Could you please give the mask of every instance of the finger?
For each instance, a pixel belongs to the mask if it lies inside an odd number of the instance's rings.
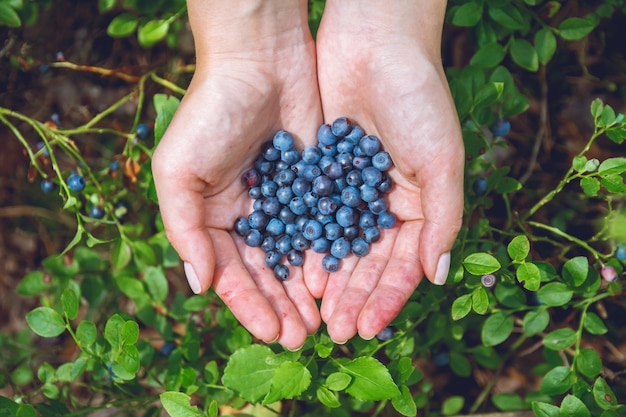
[[[316,253],[309,250],[305,258],[305,262],[303,266],[303,277],[310,294],[315,298],[321,298],[324,293],[329,277],[329,273],[325,271],[322,263],[322,259],[326,255],[322,253]]]
[[[273,306],[262,291],[258,287],[243,263],[231,236],[225,231],[210,229],[210,234],[214,243],[220,250],[215,269],[214,290],[243,326],[247,329],[256,337],[264,341],[269,342],[277,340],[280,334],[281,326]]]
[[[450,264],[450,252],[462,224],[463,206],[463,147],[461,146],[446,160],[429,164],[420,171],[422,182],[421,199],[424,218],[424,224],[420,234],[419,243],[419,257],[424,273],[432,283],[444,285],[448,275]],[[443,165],[447,169],[441,169]]]
[[[420,221],[403,222],[397,237],[389,260],[376,287],[369,297],[359,316],[357,325],[359,335],[365,339],[371,339],[386,327],[396,317],[420,282],[422,278],[422,273],[418,255],[419,249],[416,243],[419,237],[422,225]]]
[[[358,258],[358,262],[352,273],[348,284],[339,298],[328,323],[327,328],[329,335],[334,341],[343,342],[354,336],[358,331],[357,322],[362,310],[370,296],[377,286],[389,259],[392,246],[395,239],[395,230],[383,230],[382,239],[374,245],[366,257]]]
[[[329,274],[327,284],[325,287],[322,299],[320,310],[321,317],[324,322],[329,323],[335,308],[347,287],[354,269],[358,261],[357,257],[349,257],[342,260],[338,271]]]
[[[303,268],[290,267],[290,275],[288,279],[282,283],[285,292],[296,308],[308,334],[312,334],[317,331],[321,323],[320,314],[315,299],[311,294],[305,283],[303,275]]]

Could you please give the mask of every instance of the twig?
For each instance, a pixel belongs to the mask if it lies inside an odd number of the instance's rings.
[[[539,114],[540,118],[539,123],[539,128],[535,137],[532,153],[526,171],[519,181],[523,185],[531,176],[536,166],[538,155],[547,126],[548,122],[548,85],[546,79],[546,73],[545,66],[541,65],[539,72],[539,75],[541,83],[541,93],[540,110]]]

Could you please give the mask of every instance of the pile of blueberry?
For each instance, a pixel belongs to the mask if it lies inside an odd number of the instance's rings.
[[[322,124],[317,132],[318,145],[307,146],[300,154],[294,147],[294,138],[288,131],[277,131],[272,141],[264,145],[254,167],[244,172],[242,179],[253,202],[253,211],[247,216],[235,220],[234,229],[249,246],[262,248],[265,252],[265,262],[279,280],[286,280],[290,273],[284,259],[292,266],[303,266],[305,250],[310,249],[317,253],[325,253],[322,263],[325,270],[331,273],[338,270],[341,259],[351,254],[361,257],[369,253],[370,245],[380,239],[380,229],[392,228],[396,223],[396,216],[388,210],[386,195],[392,189],[392,181],[386,173],[393,165],[390,155],[384,151],[378,137],[365,134],[361,127],[342,116],[330,124]]]

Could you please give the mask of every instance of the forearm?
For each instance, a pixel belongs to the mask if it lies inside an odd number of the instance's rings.
[[[191,27],[193,33],[198,63],[201,64],[215,56],[221,55],[249,53],[274,53],[297,43],[303,43],[311,39],[307,21],[307,0],[239,0],[228,2],[221,0],[188,0],[188,11]]]

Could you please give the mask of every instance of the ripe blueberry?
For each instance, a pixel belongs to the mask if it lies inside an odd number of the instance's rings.
[[[394,333],[393,328],[389,327],[386,327],[376,335],[376,338],[380,341],[384,341],[388,340],[392,338]]]
[[[150,132],[150,128],[145,124],[141,123],[137,125],[136,130],[136,136],[143,140],[147,139]]]
[[[67,182],[69,189],[75,192],[79,192],[83,190],[86,184],[84,178],[80,175],[76,173],[73,173],[68,177]]]
[[[333,273],[331,272],[336,272],[339,268],[339,259],[335,257],[330,254],[328,254],[323,257],[322,261],[322,265],[326,272]]]
[[[495,136],[499,137],[503,137],[507,135],[510,131],[511,127],[511,125],[509,121],[505,119],[499,119],[492,127],[492,131]]]
[[[481,196],[485,194],[487,191],[487,180],[484,178],[477,178],[474,182],[472,186],[473,190],[477,196]]]
[[[616,246],[616,250],[615,254],[616,258],[622,261],[626,261],[626,243],[618,243]]]
[[[295,141],[293,136],[288,132],[284,130],[280,130],[274,135],[272,143],[274,147],[280,151],[284,152],[292,150],[294,146]]]
[[[45,179],[43,181],[42,179],[40,186],[42,191],[47,193],[52,192],[55,188],[55,186],[53,182],[49,180]]]
[[[282,264],[279,264],[274,267],[274,273],[275,277],[281,281],[285,281],[289,276],[289,270],[287,266]]]
[[[101,219],[105,216],[105,212],[102,206],[98,205],[93,205],[90,210],[90,217],[91,217],[95,219]]]

